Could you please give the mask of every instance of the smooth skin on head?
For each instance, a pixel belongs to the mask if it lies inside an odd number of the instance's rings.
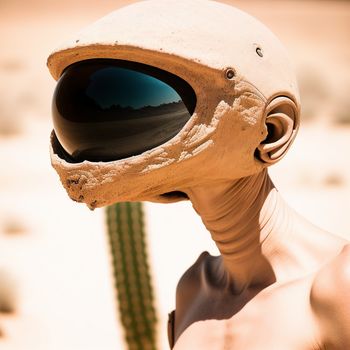
[[[206,0],[176,1],[150,0],[133,4],[114,12],[85,29],[49,57],[48,66],[54,78],[59,79],[65,69],[75,63],[93,59],[108,59],[136,62],[168,72],[187,82],[196,94],[196,105],[190,118],[175,136],[156,146],[117,160],[105,161],[74,159],[59,127],[51,138],[51,160],[70,197],[93,208],[121,201],[142,201],[170,202],[189,199],[222,253],[218,258],[203,254],[181,279],[178,286],[176,308],[170,340],[177,350],[190,349],[347,349],[350,344],[350,303],[346,296],[350,290],[350,282],[346,265],[350,262],[348,242],[313,226],[288,207],[269,178],[267,167],[281,159],[295,138],[299,125],[300,106],[295,77],[283,47],[268,29],[252,17],[228,5]],[[75,126],[77,130],[82,126],[83,120]]]

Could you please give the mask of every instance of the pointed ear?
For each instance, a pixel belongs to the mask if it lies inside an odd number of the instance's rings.
[[[265,113],[265,122],[267,130],[267,136],[257,148],[255,154],[256,158],[268,165],[273,164],[280,160],[284,156],[294,140],[299,126],[299,109],[295,103],[288,97],[281,96],[272,100],[267,107]]]

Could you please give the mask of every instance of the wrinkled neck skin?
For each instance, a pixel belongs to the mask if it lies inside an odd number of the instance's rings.
[[[189,188],[184,190],[190,199],[195,210],[201,217],[204,224],[210,233],[221,254],[214,269],[211,273],[217,285],[223,288],[228,288],[235,294],[239,294],[250,288],[264,288],[275,282],[284,282],[290,279],[297,278],[319,267],[328,244],[332,246],[337,245],[337,239],[315,227],[301,217],[287,206],[272,182],[266,169],[258,174],[236,180]]]

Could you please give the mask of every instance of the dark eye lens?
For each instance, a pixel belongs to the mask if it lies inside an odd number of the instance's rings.
[[[68,155],[75,161],[89,160],[94,161],[104,161],[117,160],[136,155],[160,145],[171,139],[182,129],[193,113],[196,103],[196,96],[190,85],[180,78],[162,70],[142,64],[125,61],[104,59],[83,61],[68,67],[59,80],[54,94],[52,107],[54,128],[57,138]]]

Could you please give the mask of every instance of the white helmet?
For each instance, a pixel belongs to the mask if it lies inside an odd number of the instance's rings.
[[[171,138],[159,144],[119,159],[106,161],[72,160],[64,143],[54,131],[51,140],[51,155],[52,163],[72,200],[86,203],[91,208],[100,207],[120,201],[145,201],[170,202],[185,199],[181,190],[187,186],[243,177],[256,173],[277,161],[284,155],[294,139],[299,125],[299,99],[295,75],[284,49],[276,37],[260,22],[234,7],[213,1],[201,0],[149,0],[132,4],[113,12],[75,35],[70,41],[51,54],[48,60],[48,66],[54,78],[58,80],[69,67],[78,67],[80,63],[100,59],[118,62],[126,61],[135,66],[145,65],[175,77],[189,86],[195,95],[195,102],[189,118]],[[74,128],[78,134],[83,122]]]

